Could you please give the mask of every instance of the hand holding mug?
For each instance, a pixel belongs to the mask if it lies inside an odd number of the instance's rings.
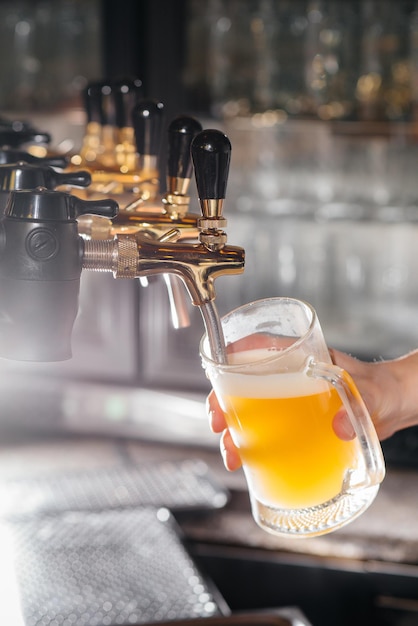
[[[215,392],[208,400],[215,408],[213,426],[215,430],[223,430],[226,423],[228,427],[223,436],[226,465],[234,470],[242,462],[248,485],[254,518],[260,526],[272,532],[298,536],[312,536],[333,530],[349,522],[365,510],[374,499],[384,475],[384,463],[379,443],[370,418],[359,393],[349,375],[343,370],[332,364],[315,311],[306,303],[286,298],[270,298],[243,306],[223,318],[222,326],[228,350],[227,364],[216,363],[211,359],[207,336],[203,338],[201,345],[202,361]],[[339,414],[342,421],[349,419],[344,440],[335,433],[334,417]]]

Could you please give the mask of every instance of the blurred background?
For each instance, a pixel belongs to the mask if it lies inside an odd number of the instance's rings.
[[[164,102],[166,127],[174,116],[184,113],[196,116],[204,126],[223,129],[232,141],[232,157],[225,209],[229,242],[246,248],[246,268],[243,276],[218,279],[216,305],[221,314],[249,300],[274,295],[295,296],[315,305],[329,344],[367,359],[394,357],[418,347],[418,195],[416,171],[418,152],[418,4],[412,0],[247,0],[148,0],[16,0],[0,2],[0,111],[14,119],[28,119],[52,135],[54,148],[64,153],[79,149],[86,126],[86,115],[80,93],[89,81],[131,75],[142,79],[145,96]],[[73,339],[74,358],[66,363],[29,365],[2,361],[2,371],[52,377],[143,388],[202,393],[209,389],[198,358],[198,343],[204,328],[199,311],[190,306],[191,326],[175,330],[172,325],[164,280],[153,279],[143,288],[135,281],[115,281],[109,275],[83,275],[82,299]],[[163,137],[160,159],[163,188],[167,142]],[[191,210],[200,211],[193,180]],[[117,401],[110,411],[112,418],[126,411]],[[92,407],[93,415],[102,410],[102,401]]]

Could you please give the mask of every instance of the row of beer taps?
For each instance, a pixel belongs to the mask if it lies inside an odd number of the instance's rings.
[[[18,125],[0,120],[0,220],[0,357],[39,361],[63,360],[71,357],[71,333],[78,309],[79,282],[82,270],[113,272],[113,277],[146,280],[149,275],[164,275],[173,307],[172,316],[177,326],[188,323],[184,294],[188,293],[193,304],[202,308],[211,305],[215,298],[214,280],[221,275],[242,273],[244,266],[244,249],[227,244],[223,208],[231,156],[231,145],[227,136],[219,130],[204,129],[194,117],[182,114],[169,122],[165,190],[158,160],[164,126],[164,105],[158,101],[143,98],[141,81],[132,79],[90,83],[83,92],[86,117],[84,140],[77,153],[62,155],[47,151],[44,157],[35,157],[29,146],[38,143],[48,145],[49,137],[24,124]],[[190,212],[190,185],[194,169],[201,214]]]

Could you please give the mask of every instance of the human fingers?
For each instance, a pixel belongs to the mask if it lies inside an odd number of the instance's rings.
[[[220,442],[220,446],[221,454],[225,467],[230,471],[234,471],[240,468],[242,464],[238,451],[234,444],[230,433],[228,429],[223,431]]]
[[[235,471],[241,467],[241,460],[238,451],[233,443],[231,435],[227,427],[224,414],[220,406],[213,389],[209,394],[206,401],[206,408],[211,428],[214,433],[222,433],[220,441],[220,448],[221,454],[225,467],[230,471]]]
[[[399,391],[396,379],[392,374],[391,362],[366,362],[345,353],[335,350],[329,350],[334,363],[346,371],[352,378],[364,402],[374,424],[379,439],[383,440],[395,432],[399,427],[397,410],[394,411],[392,405],[399,406],[398,398]],[[334,417],[334,428],[338,436],[345,440],[349,436],[351,424],[346,413],[343,409]]]
[[[206,402],[206,410],[209,420],[210,426],[213,432],[220,433],[224,431],[227,427],[224,414],[220,406],[217,398],[214,391],[212,390],[207,397]]]
[[[355,435],[355,431],[352,425],[348,415],[345,409],[341,409],[341,410],[337,412],[333,419],[332,425],[335,433],[338,437],[344,441],[348,441],[354,439]]]

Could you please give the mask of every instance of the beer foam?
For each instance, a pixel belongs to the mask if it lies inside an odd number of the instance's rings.
[[[290,371],[256,374],[249,372],[224,372],[213,381],[214,387],[220,394],[250,398],[285,398],[306,396],[320,393],[329,390],[329,383],[322,379],[314,378],[299,370],[300,371]],[[230,365],[242,365],[248,363],[255,363],[270,357],[276,352],[280,354],[279,350],[258,349],[233,353],[227,357]],[[290,370],[295,366],[295,355],[284,362]],[[298,358],[299,366],[301,358],[299,353]]]

